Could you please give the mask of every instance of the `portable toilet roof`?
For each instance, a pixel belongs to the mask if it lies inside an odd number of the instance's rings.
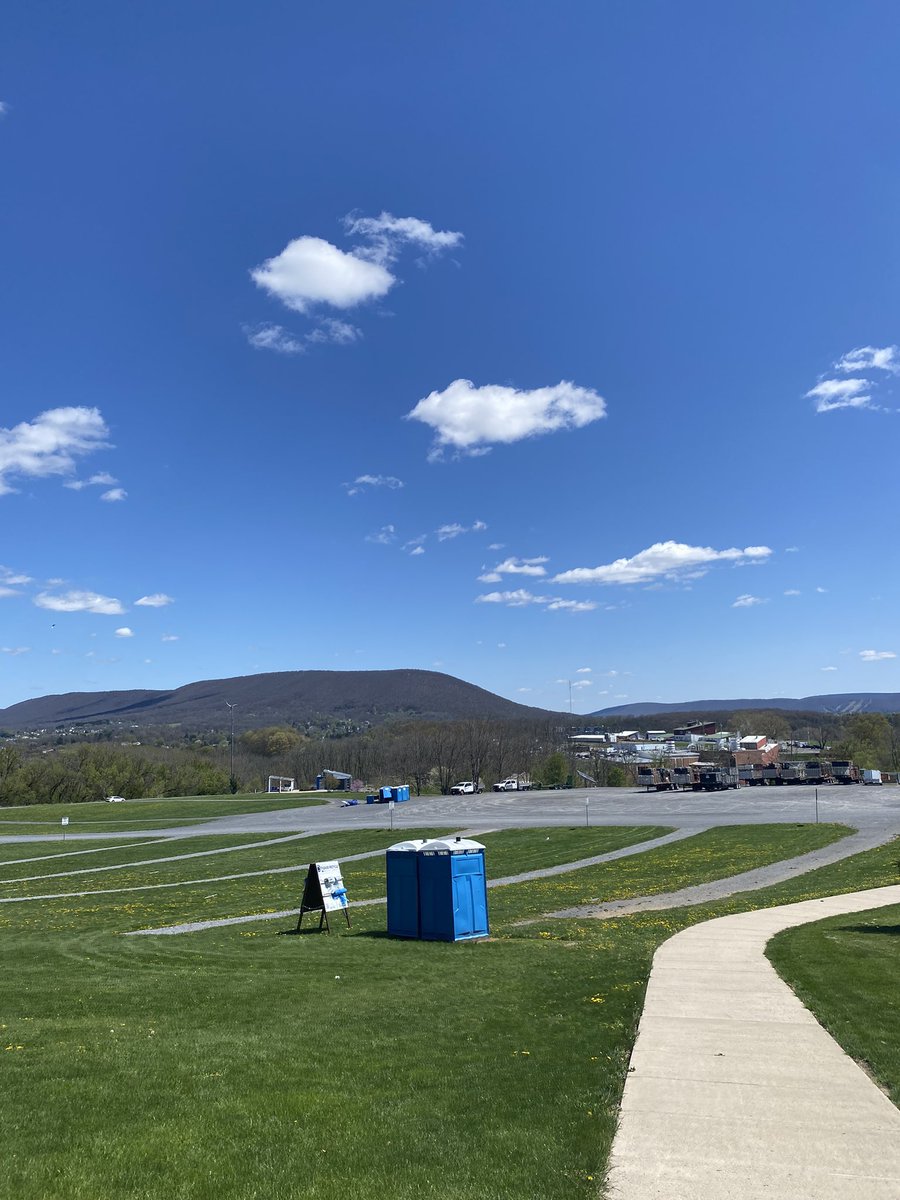
[[[388,847],[387,852],[417,851],[427,843],[427,839],[413,839],[399,842]]]
[[[484,845],[473,840],[460,837],[440,838],[422,842],[419,847],[422,852],[443,853],[454,853],[484,850]]]

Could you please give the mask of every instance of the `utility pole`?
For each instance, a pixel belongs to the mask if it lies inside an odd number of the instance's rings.
[[[225,702],[230,711],[231,720],[230,753],[230,782],[229,784],[232,795],[236,793],[237,789],[234,773],[234,711],[236,703]]]

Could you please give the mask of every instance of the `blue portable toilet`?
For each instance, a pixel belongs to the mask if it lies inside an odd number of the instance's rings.
[[[457,837],[427,841],[418,850],[415,856],[418,861],[418,887],[419,937],[426,940],[456,941],[488,936],[489,930],[484,845],[469,839]]]
[[[387,915],[388,933],[394,937],[419,938],[419,911],[418,850],[427,843],[424,838],[399,842],[386,850],[387,896]]]

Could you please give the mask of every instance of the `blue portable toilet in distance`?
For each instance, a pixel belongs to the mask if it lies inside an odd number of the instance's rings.
[[[418,861],[418,884],[419,936],[426,940],[456,941],[489,936],[484,845],[469,839],[456,837],[429,841],[420,846],[415,856]]]
[[[419,938],[419,911],[418,850],[427,843],[425,839],[414,839],[396,843],[386,850],[387,902],[387,922],[389,935],[400,937]]]

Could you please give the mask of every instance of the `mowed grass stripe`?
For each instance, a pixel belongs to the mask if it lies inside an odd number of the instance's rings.
[[[0,831],[8,825],[10,832],[18,832],[17,826],[39,828],[59,825],[62,816],[69,816],[71,830],[123,831],[143,825],[188,824],[223,817],[233,817],[306,808],[328,803],[323,797],[293,796],[286,798],[261,794],[248,796],[188,797],[125,801],[114,805],[104,801],[75,804],[49,804],[0,809]]]
[[[127,850],[137,847],[144,848],[167,843],[169,839],[149,837],[132,841],[120,839],[110,840],[97,839],[84,842],[60,839],[23,843],[0,843],[0,869],[24,863],[46,861],[50,863],[60,860],[63,865],[71,862],[73,869],[82,856],[100,854],[118,850]]]

